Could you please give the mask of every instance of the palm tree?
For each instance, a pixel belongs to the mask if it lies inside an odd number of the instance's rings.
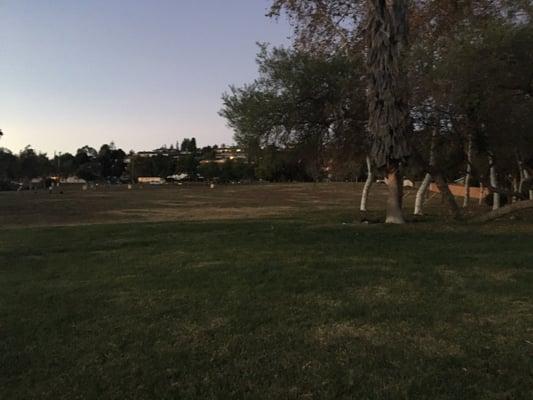
[[[369,99],[369,129],[373,139],[371,153],[373,164],[385,173],[389,191],[386,222],[399,224],[404,222],[402,210],[402,183],[400,173],[400,166],[410,155],[407,137],[411,127],[406,93],[407,84],[403,68],[403,57],[407,43],[407,0],[369,0],[368,43],[369,87],[368,95]]]

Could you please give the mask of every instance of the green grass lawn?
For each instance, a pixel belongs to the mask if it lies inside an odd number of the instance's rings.
[[[343,215],[323,212],[319,215],[250,220],[102,225],[70,227],[7,229],[0,232],[0,399],[533,399],[533,232],[531,223],[520,221],[468,226],[422,222],[400,227],[378,225],[342,224]]]

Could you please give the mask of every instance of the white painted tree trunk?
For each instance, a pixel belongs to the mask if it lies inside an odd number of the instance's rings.
[[[386,181],[389,192],[389,195],[387,201],[387,214],[385,223],[390,224],[404,224],[405,222],[402,211],[403,187],[403,183],[401,179],[400,172],[396,167],[387,171]]]
[[[529,174],[528,170],[524,169],[523,170],[524,180],[526,180],[530,178],[530,174]],[[533,200],[533,190],[529,190],[529,199],[532,200]]]
[[[363,189],[360,207],[360,211],[365,212],[367,211],[367,203],[370,190],[371,187],[373,183],[374,178],[374,174],[372,164],[369,156],[366,157],[367,169],[367,178]]]
[[[432,179],[431,174],[427,173],[424,178],[417,192],[415,200],[415,205],[414,214],[419,216],[423,215],[423,206],[426,195],[430,184]],[[430,149],[430,156],[429,165],[433,166],[435,162],[435,157],[436,135],[436,128],[432,134]]]
[[[490,174],[490,183],[493,188],[498,188],[498,184],[496,167],[495,164],[494,158],[491,153],[489,156]],[[500,194],[494,191],[493,196],[493,210],[496,210],[500,208]]]
[[[470,134],[468,138],[467,157],[467,165],[464,186],[465,190],[464,195],[463,208],[467,208],[469,204],[470,196],[470,185],[472,170],[472,137]]]
[[[425,197],[432,179],[431,174],[427,173],[424,178],[417,192],[415,200],[415,204],[414,215],[418,215],[419,216],[423,215],[423,205]]]
[[[519,190],[519,178],[518,178],[515,176],[513,176],[512,183],[513,192],[517,193]],[[519,200],[518,199],[514,194],[512,197],[512,203],[514,203]]]
[[[523,186],[525,179],[525,174],[528,172],[524,170],[523,165],[523,164],[520,158],[517,157],[517,161],[519,174],[519,179],[518,192],[520,192],[520,194],[523,190]]]

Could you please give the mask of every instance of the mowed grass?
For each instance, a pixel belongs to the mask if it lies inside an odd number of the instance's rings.
[[[533,225],[531,216],[484,225],[449,224],[436,217],[402,227],[350,223],[353,209],[298,209],[294,215],[247,219],[0,229],[0,399],[532,399],[533,393]]]

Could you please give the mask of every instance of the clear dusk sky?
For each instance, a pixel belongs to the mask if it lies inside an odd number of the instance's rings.
[[[271,1],[265,0],[1,0],[0,8],[0,127],[4,132],[0,145],[16,152],[28,144],[52,156],[54,151],[71,152],[86,144],[95,147],[112,141],[125,150],[151,149],[195,135],[200,145],[232,143],[232,132],[217,113],[221,106],[221,95],[231,83],[242,84],[256,77],[256,42],[287,44],[290,30],[285,20],[277,22],[264,17]]]

